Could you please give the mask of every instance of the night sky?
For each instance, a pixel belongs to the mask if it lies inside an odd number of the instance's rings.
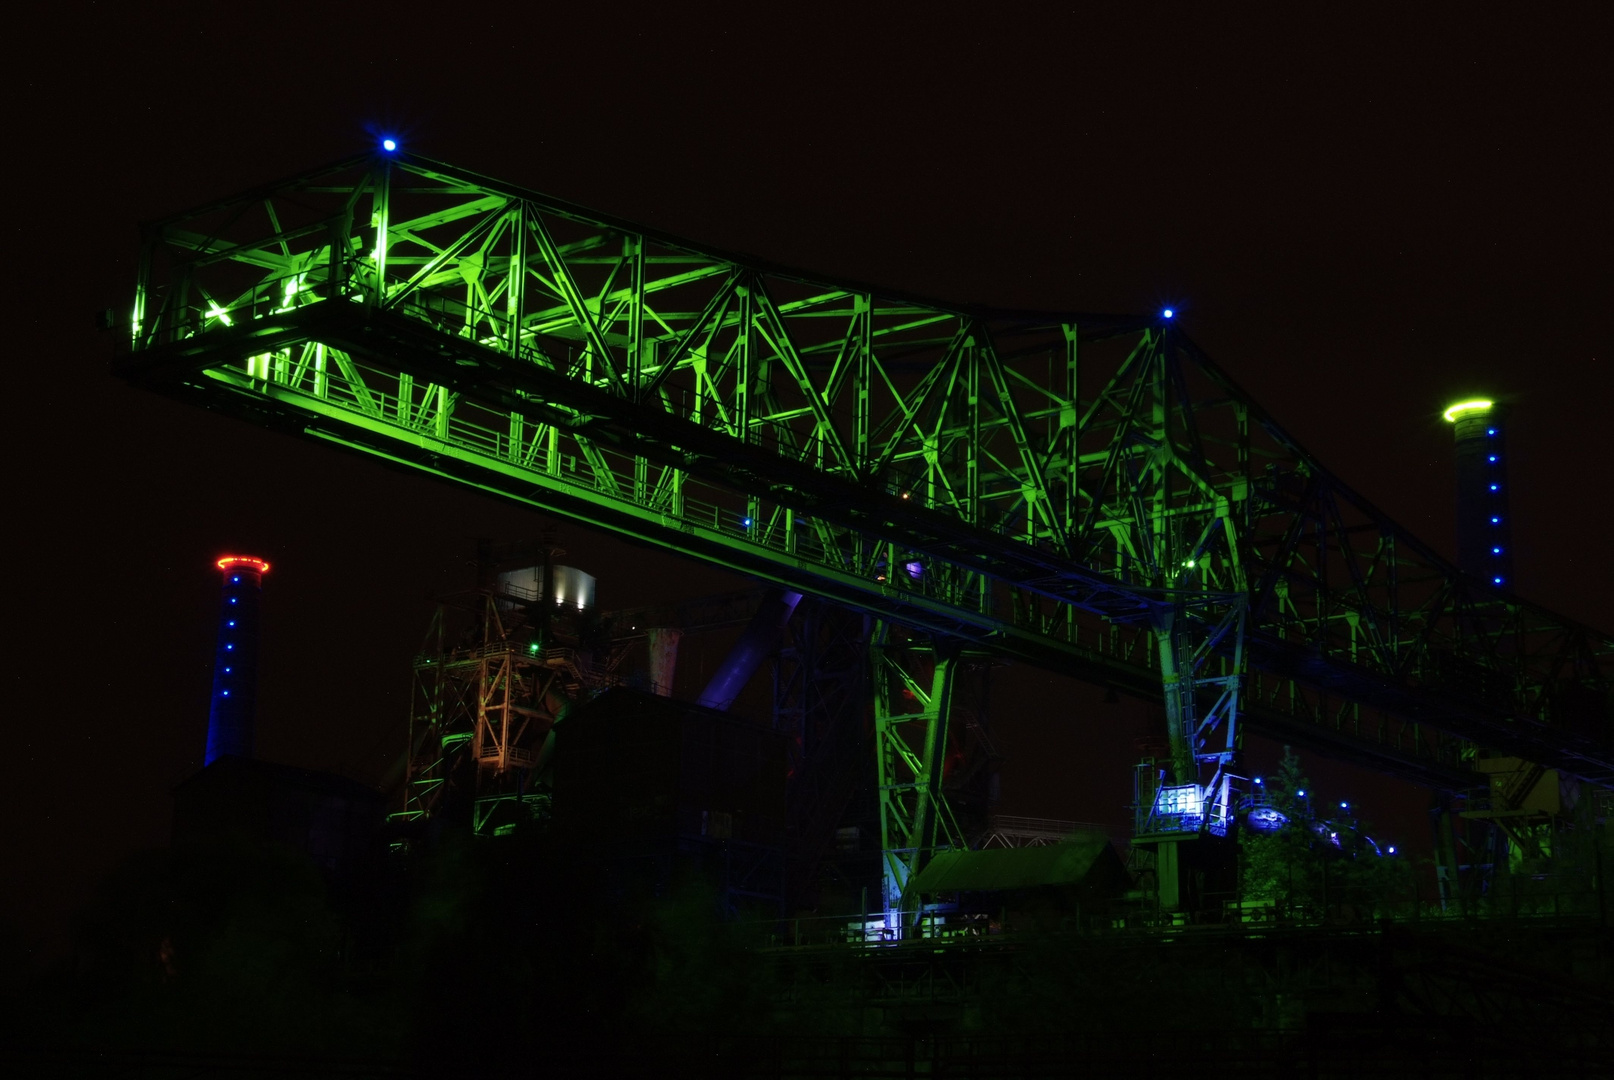
[[[9,753],[0,916],[47,955],[67,942],[71,914],[118,861],[167,839],[170,788],[202,763],[220,552],[241,549],[268,557],[259,754],[380,784],[395,779],[403,748],[409,671],[435,591],[466,584],[473,537],[529,539],[550,526],[611,607],[673,599],[745,584],[717,571],[129,389],[108,373],[113,340],[92,330],[91,313],[132,295],[139,222],[366,149],[385,130],[415,151],[720,247],[944,299],[1033,308],[1135,312],[1175,306],[1186,331],[1336,474],[1441,551],[1453,551],[1451,431],[1438,412],[1461,394],[1509,401],[1519,591],[1569,617],[1614,630],[1611,276],[1611,7],[1589,4],[1496,19],[1473,8],[1246,14],[1155,7],[1122,21],[1100,9],[992,6],[676,5],[533,5],[489,15],[487,5],[75,4],[13,26],[5,73],[10,120],[7,322],[12,455],[4,546],[12,604],[3,712]],[[1003,752],[1004,811],[1121,824],[1136,739],[1160,726],[1142,702],[1101,706],[1096,691],[1018,667],[1001,672],[994,721]],[[1325,796],[1352,797],[1409,847],[1425,846],[1424,793],[1305,757]],[[1278,748],[1252,739],[1251,763],[1269,769]]]

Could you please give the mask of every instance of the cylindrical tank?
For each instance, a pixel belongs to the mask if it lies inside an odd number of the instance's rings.
[[[1456,457],[1457,561],[1459,568],[1497,588],[1515,589],[1511,538],[1510,487],[1507,477],[1508,454],[1506,449],[1505,410],[1494,401],[1478,399],[1456,403],[1445,410],[1443,417],[1454,426]]]
[[[255,556],[226,555],[215,563],[222,574],[222,593],[210,705],[210,715],[204,766],[224,756],[253,757],[254,747],[262,577],[269,571],[269,563]]]
[[[522,601],[533,602],[549,597],[553,604],[570,611],[582,611],[592,609],[595,604],[595,577],[573,567],[557,565],[547,567],[539,565],[501,573],[497,575],[498,591],[506,596]],[[554,584],[550,588],[549,577]]]

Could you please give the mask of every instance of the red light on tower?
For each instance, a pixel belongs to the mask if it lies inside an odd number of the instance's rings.
[[[226,756],[249,758],[253,757],[262,576],[270,569],[267,560],[249,555],[224,555],[215,562],[222,575],[222,592],[207,742],[204,765]]]

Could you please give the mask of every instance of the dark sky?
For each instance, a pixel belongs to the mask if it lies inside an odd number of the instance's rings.
[[[530,538],[549,521],[128,389],[107,374],[112,341],[90,330],[92,312],[132,293],[138,222],[365,149],[377,131],[398,131],[410,149],[728,249],[948,299],[1093,311],[1179,310],[1187,331],[1323,462],[1413,531],[1449,552],[1452,524],[1450,431],[1437,414],[1454,396],[1482,392],[1511,402],[1518,578],[1526,596],[1604,629],[1614,628],[1610,300],[1610,7],[1588,3],[1498,16],[1473,7],[1277,8],[1266,14],[1138,5],[1022,6],[1003,16],[991,5],[532,5],[114,4],[68,3],[13,29],[5,71],[10,133],[7,312],[13,452],[5,545],[13,607],[4,717],[9,742],[4,917],[49,945],[97,878],[136,849],[166,839],[170,787],[201,764],[219,551],[239,547],[270,557],[259,728],[262,755],[380,782],[401,753],[409,668],[433,591],[463,582],[471,537]],[[1119,823],[1135,737],[1153,729],[1141,703],[1099,707],[1094,694],[1042,672],[1003,671],[997,708],[1007,810]],[[722,574],[563,524],[557,533],[612,606],[690,595],[740,584]],[[1311,770],[1338,788],[1370,789],[1368,813],[1415,831],[1422,794],[1319,763]]]

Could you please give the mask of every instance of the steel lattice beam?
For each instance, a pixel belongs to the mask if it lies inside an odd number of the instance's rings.
[[[1181,729],[1201,763],[1221,748],[1205,723],[1230,685],[1247,724],[1445,788],[1477,783],[1465,762],[1478,742],[1603,785],[1614,784],[1609,698],[1614,640],[1466,577],[1324,469],[1170,323],[1154,318],[992,311],[922,301],[727,255],[434,161],[401,155],[356,158],[146,227],[133,315],[116,370],[142,385],[701,557],[895,622],[1149,696],[1160,696],[1163,652],[1196,665]],[[1237,611],[1243,636],[1219,632]]]

